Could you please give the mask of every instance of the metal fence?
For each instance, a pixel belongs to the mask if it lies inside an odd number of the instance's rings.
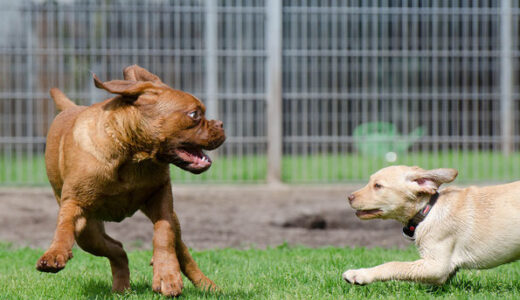
[[[0,1],[0,184],[46,184],[43,156],[46,131],[56,112],[47,94],[51,87],[59,87],[78,103],[90,105],[109,96],[93,87],[91,71],[103,79],[119,79],[124,66],[137,63],[157,74],[171,86],[194,94],[206,103],[209,117],[223,119],[228,137],[225,146],[211,154],[217,157],[211,170],[197,177],[172,168],[174,182],[208,181],[213,182],[338,182],[365,181],[374,170],[392,164],[416,164],[426,168],[456,167],[462,181],[505,181],[520,178],[520,151],[519,110],[520,6],[517,1],[385,0],[372,1],[352,0],[243,0],[57,1]]]

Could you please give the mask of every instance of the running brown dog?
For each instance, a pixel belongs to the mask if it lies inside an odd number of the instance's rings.
[[[225,139],[222,121],[206,120],[204,104],[192,95],[169,87],[161,81],[159,77],[134,64],[124,70],[124,79],[102,82],[94,75],[95,86],[118,96],[88,107],[76,105],[55,87],[50,92],[58,109],[62,111],[54,120],[48,133],[45,157],[48,176],[60,208],[54,238],[49,248],[37,262],[36,269],[46,272],[57,272],[63,269],[68,260],[72,258],[71,249],[75,241],[84,250],[95,255],[107,257],[110,261],[113,278],[113,290],[120,292],[130,288],[128,260],[122,244],[105,234],[104,221],[120,221],[140,210],[150,219],[154,226],[153,247],[153,290],[168,296],[180,296],[183,286],[181,271],[199,288],[214,290],[217,286],[202,273],[182,241],[179,222],[174,211],[169,169],[169,163],[196,174],[203,172],[211,166],[211,160],[202,150],[211,150],[220,146]]]

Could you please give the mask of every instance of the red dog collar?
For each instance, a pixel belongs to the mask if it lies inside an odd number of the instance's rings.
[[[436,202],[439,196],[438,192],[435,193],[435,194],[431,196],[429,202],[413,217],[409,221],[405,227],[403,227],[403,234],[406,238],[411,240],[415,240],[414,234],[417,227],[426,217],[431,210],[431,209]]]

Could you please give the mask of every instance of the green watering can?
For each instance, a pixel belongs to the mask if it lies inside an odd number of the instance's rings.
[[[421,138],[424,134],[424,130],[423,127],[419,127],[414,130],[407,136],[402,136],[397,133],[397,130],[394,124],[385,122],[371,122],[367,123],[364,123],[355,128],[353,132],[354,144],[358,151],[362,154],[367,156],[388,157],[390,153],[390,157],[395,156],[406,152],[408,148]]]

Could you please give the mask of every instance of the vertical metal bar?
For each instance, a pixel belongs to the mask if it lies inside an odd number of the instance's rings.
[[[88,31],[88,36],[89,40],[88,45],[88,58],[86,58],[87,64],[90,72],[97,72],[98,70],[93,68],[97,65],[97,58],[95,54],[95,51],[97,47],[96,30],[98,25],[97,16],[99,15],[99,11],[97,10],[93,1],[89,1],[87,5],[88,7],[87,17],[90,24],[90,27]],[[90,105],[94,104],[95,100],[95,96],[97,92],[94,84],[88,84],[88,97],[87,104]]]
[[[469,60],[466,55],[462,55],[460,65],[460,70],[461,74],[460,79],[460,95],[461,93],[460,106],[461,110],[459,116],[459,124],[461,124],[461,134],[463,143],[461,149],[461,162],[464,170],[468,170],[469,166],[468,157],[469,148],[470,144],[469,139],[469,135],[468,113],[469,109],[467,92],[470,84],[469,77]],[[470,45],[469,26],[469,19],[468,15],[461,15],[458,21],[462,23],[459,29],[461,33],[459,42],[462,49],[469,50]],[[461,7],[464,7],[469,3],[465,0],[461,3]],[[472,173],[473,177],[476,173]]]
[[[502,146],[502,151],[504,155],[509,155],[512,150],[513,141],[512,120],[512,104],[513,90],[512,79],[513,75],[511,45],[512,47],[512,23],[511,0],[502,0],[501,4],[501,68],[500,82],[501,96],[501,124]]]
[[[479,110],[480,116],[477,118],[482,121],[481,135],[487,138],[491,139],[493,130],[494,119],[492,118],[493,114],[493,103],[496,97],[495,95],[491,95],[495,90],[492,86],[493,79],[496,68],[492,68],[495,64],[489,61],[497,60],[493,57],[489,53],[486,58],[481,60],[481,80],[483,88],[479,92],[492,96],[486,97],[482,99],[482,109]],[[482,50],[486,52],[495,43],[491,42],[492,36],[490,33],[493,27],[492,23],[496,16],[485,14],[482,17],[483,28],[481,29],[482,43]],[[488,141],[485,143],[480,145],[481,151],[479,157],[492,150],[493,141]],[[483,167],[483,172],[486,174],[490,174],[492,161],[487,161]],[[477,160],[480,162],[483,160]]]
[[[472,69],[471,75],[473,75],[471,79],[472,108],[471,114],[471,120],[468,124],[471,122],[472,134],[471,134],[477,141],[479,136],[481,136],[479,123],[481,122],[478,115],[481,104],[485,100],[477,96],[479,92],[479,86],[477,83],[482,72],[481,61],[481,57],[471,57],[472,63],[471,69]],[[472,155],[470,164],[479,167],[479,175],[481,170],[486,168],[485,164],[479,164],[480,159],[479,145],[480,147],[481,142],[476,142],[472,141],[471,150]],[[470,22],[472,28],[471,32],[478,32],[479,23],[481,23],[481,16],[477,14],[472,14]],[[477,37],[473,36],[472,39],[472,45],[470,46],[473,51],[480,51],[481,39],[482,41],[481,35]],[[483,9],[481,6],[477,9]]]
[[[267,181],[270,183],[279,183],[281,179],[282,145],[282,71],[281,67],[282,61],[282,5],[281,1],[275,0],[268,0],[266,7],[266,17],[267,61],[266,79],[267,89],[266,97],[267,105],[267,113],[268,122],[267,126],[268,148],[268,162]]]
[[[217,58],[218,36],[218,26],[217,1],[206,1],[206,27],[205,29],[206,33],[205,37],[206,41],[206,114],[209,118],[215,119],[218,118],[218,69]]]
[[[370,14],[366,13],[361,15],[360,25],[361,27],[360,33],[358,33],[358,37],[360,40],[360,50],[364,51],[359,57],[360,61],[361,85],[361,117],[363,123],[374,122],[378,120],[371,120],[370,112],[372,108],[371,107],[370,95],[372,80],[371,75],[369,70],[371,61],[370,54],[369,26],[369,22]],[[367,175],[374,171],[376,162],[375,159],[366,160],[366,170],[369,170]],[[371,8],[371,3],[360,1],[360,3],[363,9],[368,10]]]
[[[300,73],[298,71],[300,66],[298,57],[290,56],[285,58],[288,63],[286,65],[291,75],[288,78],[287,92],[294,94],[298,89],[298,77]],[[300,17],[298,14],[291,12],[286,17],[289,21],[286,26],[288,27],[287,29],[289,49],[298,49],[298,28]],[[288,123],[289,135],[291,137],[297,136],[298,130],[299,109],[298,100],[290,97],[289,101],[291,114],[289,117],[290,119]],[[289,156],[290,162],[290,168],[282,170],[285,172],[289,172],[293,175],[292,180],[298,179],[297,174],[301,174],[300,170],[300,166],[297,162],[297,157],[301,154],[298,150],[298,144],[293,140],[289,145],[290,152]],[[290,1],[289,7],[293,7],[293,1]]]
[[[318,148],[316,143],[314,143],[312,137],[318,134],[318,101],[314,96],[308,98],[307,101],[309,110],[305,117],[309,119],[305,121],[309,124],[309,131],[306,137],[306,147],[308,147],[310,151],[309,162],[311,172],[308,173],[307,180],[316,181],[319,177],[320,169],[317,163],[317,156]],[[313,95],[317,95],[319,90],[318,88],[319,84],[318,75],[318,57],[310,53],[308,58],[310,67],[309,72],[309,94]],[[309,25],[308,38],[310,43],[307,46],[306,50],[314,50],[318,42],[318,15],[312,12],[309,16],[309,20],[308,27]],[[309,3],[310,11],[312,11],[313,2]]]
[[[302,170],[300,180],[309,180],[309,161],[311,160],[309,156],[312,154],[308,141],[308,136],[310,135],[309,112],[309,97],[302,97],[301,101],[302,111],[301,115],[298,121],[301,125],[302,129],[301,134],[301,144],[300,142],[302,160],[301,167]],[[312,44],[312,39],[309,23],[311,20],[308,8],[308,1],[303,1],[301,5],[306,8],[306,12],[302,13],[301,23],[300,24],[302,41],[301,41],[300,46],[302,50],[307,50]],[[312,67],[309,67],[309,54],[304,54],[300,62],[302,66],[301,69],[302,79],[300,85],[300,91],[310,95],[312,79],[310,75]]]
[[[223,79],[223,89],[226,93],[226,97],[228,97],[225,102],[227,105],[226,110],[230,117],[231,123],[226,125],[226,133],[230,136],[236,137],[237,133],[236,129],[238,125],[236,121],[236,99],[233,99],[231,95],[234,91],[234,76],[233,72],[225,72],[225,75]],[[222,31],[222,39],[224,43],[223,48],[229,50],[234,45],[233,34],[233,14],[227,11],[222,17],[224,24]],[[229,165],[226,169],[226,178],[233,178],[233,169],[237,169],[235,163],[239,160],[230,160]],[[225,56],[223,62],[224,70],[230,70],[233,66],[234,61],[232,57]],[[228,153],[236,157],[237,155],[237,148],[240,146],[238,141],[231,145],[230,150]],[[229,1],[225,1],[222,5],[226,7],[230,5]]]
[[[27,52],[26,79],[26,91],[30,93],[31,96],[27,97],[26,101],[26,114],[25,118],[27,128],[26,135],[30,140],[25,147],[25,158],[27,166],[26,173],[26,179],[29,183],[34,184],[33,156],[34,148],[34,135],[33,131],[34,127],[34,119],[33,104],[36,99],[35,93],[34,76],[35,71],[37,72],[38,68],[34,65],[33,40],[33,34],[32,30],[33,26],[32,22],[33,18],[33,10],[29,10],[26,15],[27,35],[27,46],[28,54]]]
[[[235,41],[234,45],[237,52],[235,59],[235,82],[234,91],[235,95],[239,95],[243,94],[243,78],[244,74],[243,63],[244,58],[243,31],[243,12],[241,11],[233,15],[233,29]],[[243,139],[245,131],[244,104],[247,101],[239,100],[236,103],[237,111],[236,120],[238,125],[236,134]],[[237,157],[239,157],[239,168],[242,170],[246,170],[244,163],[244,151],[246,143],[242,142],[237,148]],[[244,3],[242,3],[236,7],[242,10]],[[247,171],[242,174],[242,181],[246,175],[247,177]]]
[[[520,56],[518,51],[520,50],[520,44],[518,38],[513,41],[513,44],[511,48],[513,52],[511,65],[512,67],[512,74],[516,74],[519,70],[519,62]],[[519,118],[516,113],[513,117],[513,123],[512,132],[513,140],[512,151],[518,151],[517,145],[518,131],[518,124]],[[511,165],[512,169],[512,172],[509,176],[512,178],[518,178],[520,175],[519,173],[520,169],[519,155],[516,155]],[[518,24],[520,19],[520,3],[517,1],[512,3],[513,9],[512,24]],[[518,89],[517,84],[515,84],[513,90],[513,110],[517,109],[519,104]],[[518,37],[520,33],[518,25],[512,27],[512,32],[511,37]],[[511,82],[515,83],[517,75],[513,75]]]
[[[244,45],[245,49],[254,49],[254,27],[255,14],[251,13],[244,13]],[[254,68],[252,64],[256,56],[252,55],[244,58],[244,90],[248,95],[253,93],[253,77]],[[250,99],[246,104],[244,110],[244,115],[246,116],[245,133],[248,140],[254,136],[254,106],[256,102],[256,99]],[[252,167],[247,168],[247,173],[244,179],[246,181],[251,181],[254,177],[254,173],[257,169],[254,165],[253,149],[254,145],[251,140],[245,145],[244,154],[245,152],[244,162]],[[248,1],[247,6],[253,7],[254,1]]]
[[[206,97],[205,101],[206,107],[206,116],[211,119],[218,119],[218,51],[218,5],[217,1],[205,1],[205,43],[206,48],[205,55],[206,63],[205,61],[206,91]],[[211,154],[215,158],[217,153],[215,152]],[[220,179],[223,177],[219,175]]]
[[[420,16],[414,13],[411,17],[411,35],[407,56],[412,59],[409,64],[410,71],[408,80],[409,84],[408,95],[406,96],[407,102],[406,107],[410,109],[408,121],[406,125],[406,131],[403,127],[403,131],[407,134],[413,130],[417,123],[418,112],[417,103],[421,100],[416,95],[419,90],[419,85],[418,78],[420,75],[420,56],[413,54],[409,51],[414,52],[419,51],[420,37]],[[414,155],[412,162],[415,165],[419,165],[419,156]],[[413,2],[412,7],[418,9],[419,7],[419,2]],[[409,142],[407,138],[404,141]]]
[[[449,101],[451,89],[450,82],[450,67],[453,63],[453,59],[450,57],[446,57],[448,58],[444,58],[444,62],[442,65],[441,84],[442,88],[440,93],[443,94],[441,102],[442,111],[441,113],[442,119],[440,131],[441,136],[448,136],[448,130],[451,120],[449,113]],[[441,25],[443,23],[442,32],[442,43],[441,41],[442,46],[441,51],[449,51],[451,43],[449,37],[451,33],[449,29],[452,25],[453,21],[449,15],[442,15]],[[442,143],[442,153],[447,154],[449,149],[455,148],[451,146],[451,142],[447,141]],[[442,164],[449,164],[452,162],[444,161],[443,160]]]
[[[438,123],[440,122],[439,109],[439,104],[440,100],[439,93],[439,84],[440,86],[439,77],[439,67],[445,58],[431,57],[430,61],[431,65],[431,71],[432,85],[431,90],[432,106],[431,117],[432,123],[431,132],[426,132],[431,138],[430,140],[432,145],[431,152],[433,155],[433,160],[432,165],[437,166],[440,164],[439,159],[439,138]],[[440,27],[439,16],[436,12],[438,11],[439,5],[438,1],[433,1],[432,5],[431,28],[432,32],[431,39],[431,43],[432,53],[436,53],[440,50],[439,43],[439,31],[443,29]],[[441,45],[442,47],[442,40]]]
[[[328,179],[335,180],[339,180],[340,178],[335,177],[339,170],[346,167],[342,166],[343,162],[342,156],[338,155],[339,150],[338,147],[342,142],[339,141],[339,127],[342,126],[339,115],[340,113],[339,104],[346,101],[342,98],[338,97],[332,101],[331,108],[332,113],[330,117],[331,121],[331,130],[330,134],[336,141],[332,143],[331,148],[329,151],[329,156],[332,156],[332,161],[337,161],[338,163],[331,164],[331,167],[328,174]],[[330,58],[331,88],[331,92],[338,94],[339,80],[339,73],[341,69],[338,68],[339,62],[344,60],[344,57],[335,56]],[[338,20],[344,17],[343,15],[338,16],[336,13],[331,16],[331,31],[330,36],[331,44],[330,46],[332,50],[339,50],[338,43],[339,45],[338,33],[342,28],[338,24]],[[334,0],[331,7],[337,7],[340,5]]]
[[[346,79],[351,83],[352,89],[355,93],[351,91],[347,91],[356,96],[351,99],[354,113],[352,116],[352,133],[356,125],[357,126],[361,125],[363,121],[361,113],[363,102],[361,95],[362,91],[361,80],[362,73],[360,59],[360,55],[352,55],[351,59],[353,67],[347,69],[348,78]],[[352,50],[357,51],[361,50],[361,43],[359,39],[358,29],[361,23],[360,15],[352,11],[347,17],[347,26],[346,31],[348,32],[346,40],[346,44],[343,44],[342,48],[352,49]],[[361,152],[357,151],[356,156],[349,167],[352,170],[356,170],[358,179],[364,179],[368,177],[368,172],[366,166],[366,161],[362,156]],[[353,7],[357,7],[352,3],[351,3]],[[359,2],[356,6],[359,7]]]
[[[12,174],[14,175],[14,181],[18,183],[24,182],[22,174],[23,172],[22,163],[22,144],[14,140],[12,145],[15,152],[13,160],[8,160],[13,162],[14,169]],[[14,117],[13,121],[14,129],[14,137],[23,137],[23,120],[25,120],[23,113],[22,99],[18,98],[14,98]],[[28,62],[24,62],[24,57],[21,55],[17,55],[15,61],[16,67],[18,68],[15,77],[14,87],[16,92],[23,94],[27,97],[30,96],[25,89],[24,83],[26,78],[23,74],[23,66]],[[30,24],[26,23],[30,20],[27,16],[31,11],[32,7],[28,4],[28,9],[22,13],[24,28],[29,28]],[[20,38],[17,42],[17,48],[27,50],[27,45],[24,45],[23,40],[23,35],[24,31],[20,31]]]

